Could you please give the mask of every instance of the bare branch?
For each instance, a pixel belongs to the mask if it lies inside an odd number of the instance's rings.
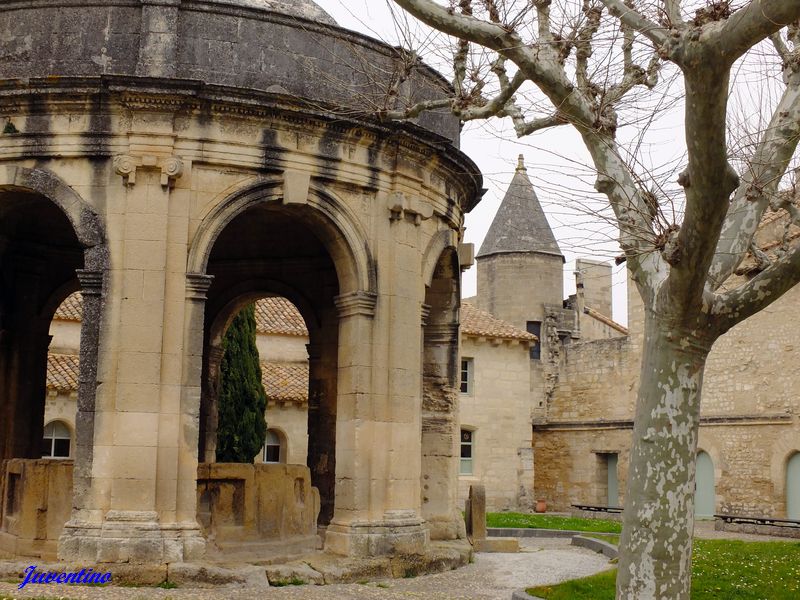
[[[656,47],[660,47],[666,43],[668,39],[667,33],[664,27],[654,23],[632,8],[628,6],[621,0],[601,0],[613,15],[619,18],[621,22],[646,37],[653,42]]]
[[[709,26],[706,41],[709,45],[719,50],[725,56],[727,64],[732,64],[749,49],[781,29],[800,19],[800,2],[781,0],[753,0],[724,20]]]
[[[740,287],[725,293],[716,295],[711,310],[715,327],[721,335],[735,325],[770,305],[777,300],[787,291],[800,282],[800,243],[747,283]]]
[[[678,29],[686,25],[681,18],[681,0],[664,0],[664,11],[671,27]]]
[[[776,108],[770,123],[763,133],[729,208],[717,247],[715,260],[710,269],[707,284],[710,290],[717,290],[739,265],[747,250],[768,205],[797,148],[800,137],[800,72],[795,72],[789,78],[789,82]]]

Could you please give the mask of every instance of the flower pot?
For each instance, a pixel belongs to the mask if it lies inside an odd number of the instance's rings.
[[[542,500],[538,500],[536,503],[535,510],[536,513],[545,513],[547,508],[546,501]]]

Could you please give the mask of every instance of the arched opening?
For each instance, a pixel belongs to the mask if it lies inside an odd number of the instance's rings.
[[[796,520],[800,520],[800,452],[796,452],[788,460],[786,466],[786,511],[787,519]]]
[[[254,470],[253,495],[284,486],[259,478],[279,477],[291,479],[293,506],[302,512],[304,521],[316,506],[318,516],[312,527],[326,527],[334,514],[335,490],[339,319],[335,301],[340,293],[338,270],[348,271],[352,266],[338,264],[329,250],[328,239],[331,235],[309,207],[287,207],[276,202],[255,202],[231,219],[217,236],[209,253],[207,274],[213,277],[205,304],[199,447],[200,467],[198,515],[201,523],[219,522],[248,523],[248,486],[245,474],[240,484],[231,477],[233,465],[215,465],[216,459],[219,368],[222,357],[222,337],[233,316],[246,305],[254,302],[263,337],[273,337],[258,344],[262,360],[262,378],[268,398],[266,419],[269,428],[266,446],[247,469]],[[289,531],[264,524],[275,522],[275,514],[254,515],[259,531],[241,532],[242,541],[260,541],[309,531]],[[214,515],[214,503],[227,494],[229,515]],[[287,335],[278,343],[281,317],[294,335]],[[278,432],[292,430],[292,456],[288,455],[287,439]],[[227,468],[226,490],[213,474]],[[217,533],[215,541],[220,550],[226,550]],[[259,501],[254,504],[269,509],[269,502]],[[298,474],[304,468],[306,475]]]
[[[6,542],[13,540],[15,555],[55,558],[58,539],[72,510],[73,459],[83,467],[91,458],[91,434],[85,427],[73,435],[77,406],[78,346],[70,360],[60,361],[58,365],[73,382],[69,391],[60,386],[70,401],[64,404],[63,414],[49,414],[47,410],[53,393],[53,369],[48,352],[52,339],[51,322],[58,306],[79,287],[78,273],[83,269],[86,249],[68,216],[56,202],[35,191],[0,187],[0,453],[4,502],[0,506],[0,529]],[[81,336],[78,323],[76,338],[78,344]]]
[[[461,444],[458,413],[458,401],[461,382],[461,372],[459,360],[459,339],[460,271],[458,257],[454,248],[448,246],[441,254],[435,266],[430,284],[426,286],[422,348],[423,364],[421,472],[422,513],[430,528],[431,539],[454,539],[462,536],[463,523],[456,509],[458,476],[462,464],[457,458],[466,447]]]
[[[695,515],[697,517],[703,518],[712,517],[715,513],[715,481],[713,461],[708,453],[702,450],[697,453],[696,472]]]

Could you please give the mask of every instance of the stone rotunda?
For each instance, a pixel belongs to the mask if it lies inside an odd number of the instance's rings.
[[[225,531],[235,554],[237,538],[253,549],[272,531],[270,521],[290,501],[333,553],[361,557],[424,554],[431,539],[463,539],[463,522],[456,506],[458,423],[455,391],[460,270],[471,261],[471,248],[461,243],[463,216],[480,197],[481,177],[475,165],[458,150],[459,120],[446,113],[427,114],[412,123],[386,124],[373,118],[393,96],[401,103],[441,97],[448,85],[437,73],[422,68],[403,80],[398,50],[340,27],[309,0],[6,0],[0,4],[0,451],[1,455],[0,556],[27,556],[87,562],[164,563],[202,559]],[[220,344],[226,326],[243,305],[267,296],[285,296],[300,310],[309,332],[309,464],[272,472],[269,465],[214,465]],[[41,460],[49,324],[60,302],[78,289],[84,295],[74,461]],[[277,505],[264,500],[269,489],[290,490]]]

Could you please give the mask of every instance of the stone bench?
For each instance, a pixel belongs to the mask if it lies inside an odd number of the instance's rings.
[[[721,531],[785,537],[800,539],[800,520],[782,519],[770,517],[759,517],[742,515],[722,514],[715,514],[715,530]]]

